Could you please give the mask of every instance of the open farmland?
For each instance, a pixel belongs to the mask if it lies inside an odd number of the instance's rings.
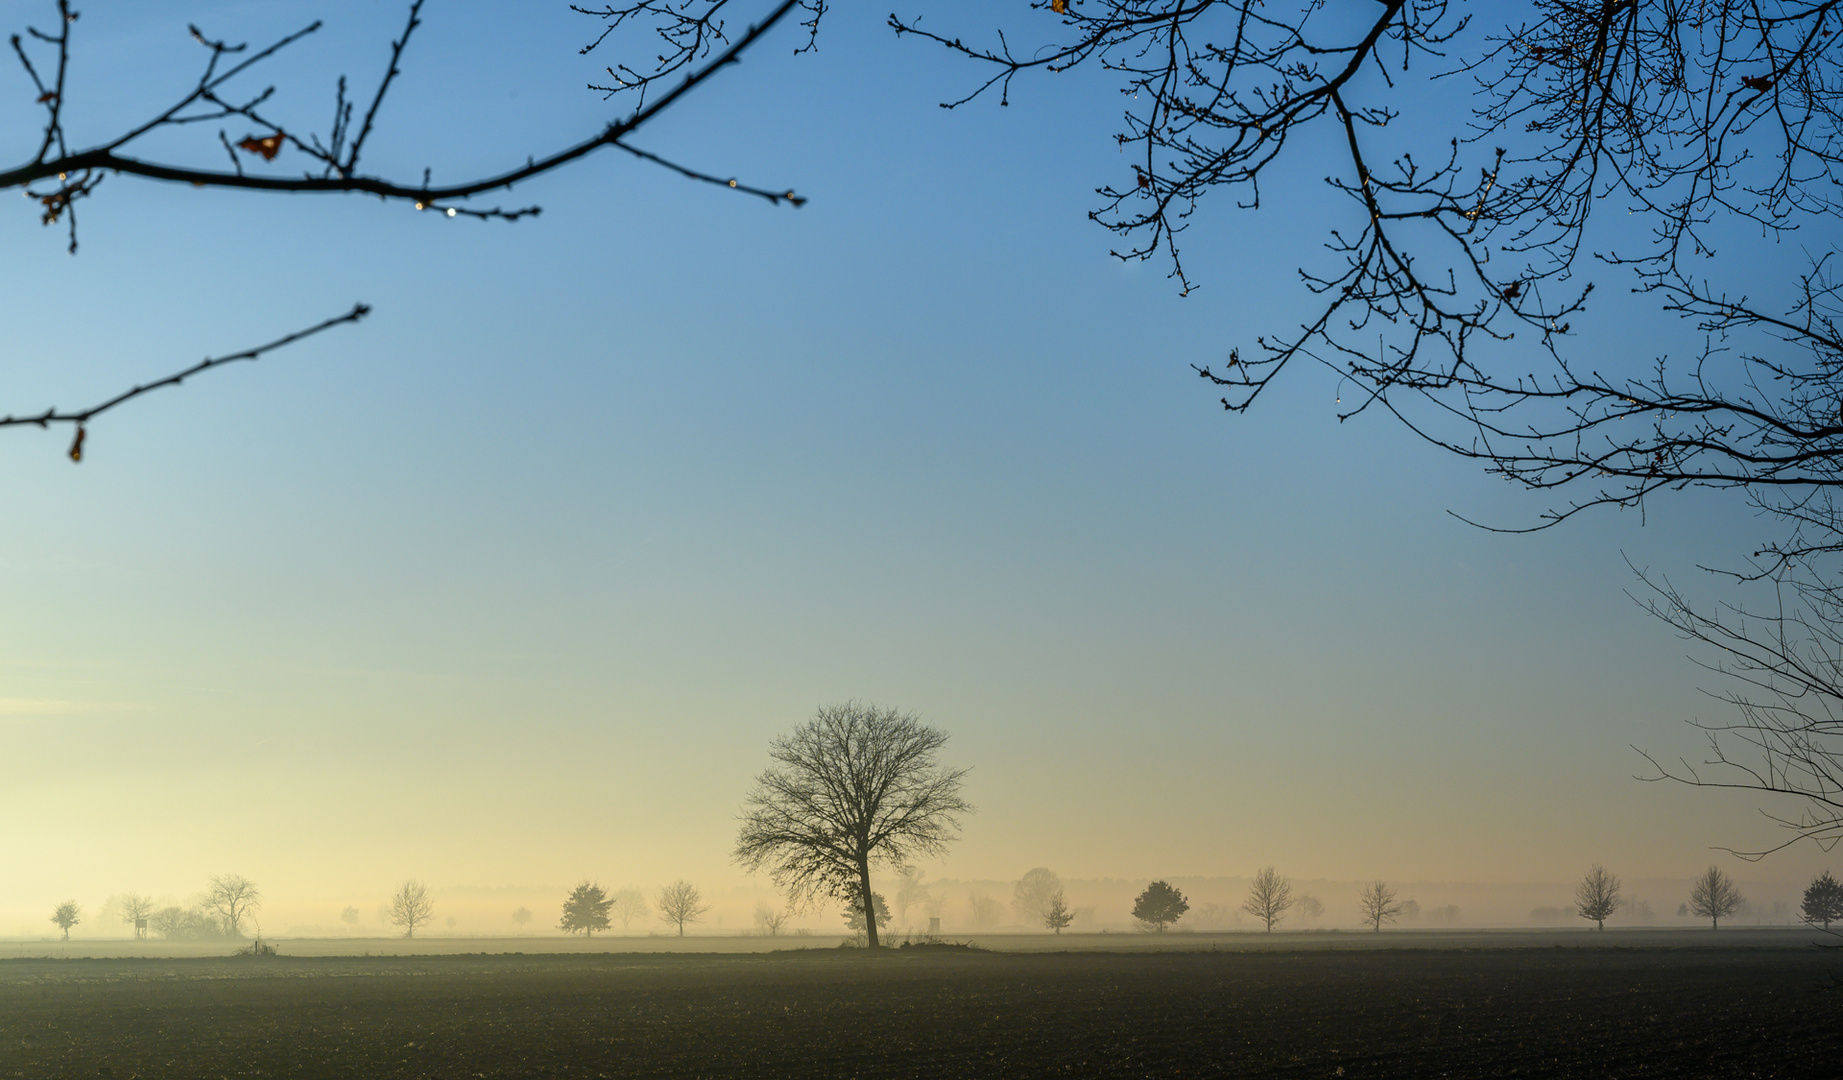
[[[1426,948],[1185,952],[1005,953],[942,949],[869,956],[859,949],[750,954],[569,954],[0,961],[0,1077],[248,1076],[253,1077],[1235,1076],[1360,1077],[1499,1076],[1826,1076],[1843,1056],[1843,1030],[1835,1023],[1843,956],[1813,947],[1740,945],[1693,948]]]

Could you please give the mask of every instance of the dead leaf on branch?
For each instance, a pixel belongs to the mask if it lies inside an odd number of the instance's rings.
[[[263,138],[248,136],[238,143],[238,147],[247,152],[259,155],[267,162],[275,159],[283,145],[283,136],[280,132]]]

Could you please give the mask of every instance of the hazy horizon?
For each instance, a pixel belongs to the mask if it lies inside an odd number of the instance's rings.
[[[825,704],[855,698],[912,711],[951,735],[942,761],[969,769],[964,835],[928,874],[1001,884],[1038,865],[1073,881],[1226,878],[1272,864],[1298,880],[1533,884],[1530,903],[1564,904],[1585,867],[1600,862],[1629,881],[1686,881],[1710,862],[1780,892],[1832,863],[1809,846],[1749,866],[1719,851],[1778,843],[1754,796],[1638,782],[1641,749],[1700,759],[1695,721],[1727,718],[1687,647],[1625,594],[1644,567],[1700,596],[1774,527],[1721,493],[1680,492],[1527,536],[1486,533],[1451,516],[1525,526],[1550,505],[1423,445],[1382,416],[1336,422],[1337,380],[1301,369],[1248,416],[1227,416],[1192,370],[1306,310],[1291,267],[1310,256],[1325,192],[1277,189],[1260,215],[1200,212],[1187,239],[1198,290],[1184,298],[1156,264],[1119,263],[1086,217],[1096,185],[1118,175],[1112,84],[1079,74],[1014,88],[1011,107],[938,108],[966,89],[966,71],[891,35],[874,12],[837,5],[813,56],[763,48],[649,131],[649,149],[810,196],[804,209],[775,208],[613,156],[520,188],[545,214],[513,224],[448,221],[358,199],[222,195],[119,178],[85,205],[78,257],[26,207],[0,217],[10,319],[4,412],[91,400],[200,356],[246,346],[368,301],[369,320],[133,403],[93,425],[82,465],[36,428],[0,432],[13,522],[0,538],[7,607],[0,625],[0,934],[43,933],[54,904],[137,890],[184,900],[222,872],[258,881],[278,922],[317,926],[350,902],[367,914],[405,877],[442,889],[695,881],[747,908],[770,888],[731,864],[739,804],[769,745]],[[557,4],[504,21],[481,3],[432,5],[380,128],[377,168],[461,173],[597,128],[611,108],[584,88],[600,61],[575,54],[592,27]],[[167,8],[88,10],[72,115],[107,129],[143,83],[194,78],[185,21]],[[318,120],[339,71],[365,76],[401,23],[398,7],[333,0],[324,33],[278,71],[311,75],[275,105]],[[1623,365],[1695,336],[1649,309],[1611,295],[1575,323]],[[186,15],[237,41],[293,29],[298,5],[222,0]],[[13,129],[39,123],[29,96],[0,100]]]

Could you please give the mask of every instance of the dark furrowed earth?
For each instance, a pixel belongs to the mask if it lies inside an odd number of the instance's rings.
[[[1843,953],[1810,948],[1534,949],[1003,954],[949,949],[866,954],[858,949],[742,955],[545,955],[0,961],[0,1078],[131,1077],[1032,1077],[1809,1077],[1843,1073]]]

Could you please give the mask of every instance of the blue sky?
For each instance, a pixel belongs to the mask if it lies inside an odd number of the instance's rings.
[[[0,932],[68,894],[191,891],[207,874],[236,870],[300,897],[385,891],[404,875],[455,884],[739,878],[727,858],[742,790],[771,739],[824,703],[854,696],[909,708],[949,731],[980,811],[939,873],[1004,879],[1041,864],[1074,876],[1244,873],[1270,862],[1306,876],[1566,881],[1595,859],[1634,875],[1689,877],[1722,845],[1770,839],[1749,801],[1636,783],[1632,744],[1694,754],[1687,718],[1717,716],[1679,642],[1634,606],[1626,558],[1699,588],[1698,563],[1728,565],[1771,529],[1731,497],[1683,495],[1532,536],[1488,535],[1446,513],[1524,524],[1546,505],[1420,445],[1380,416],[1335,422],[1336,381],[1300,368],[1248,417],[1225,416],[1191,370],[1305,312],[1292,267],[1314,257],[1328,213],[1310,156],[1259,216],[1206,204],[1187,240],[1198,291],[1183,298],[1158,263],[1120,264],[1084,213],[1125,167],[1111,144],[1118,94],[1081,74],[1018,84],[1010,106],[936,107],[968,86],[969,68],[884,28],[879,13],[837,6],[813,55],[793,57],[790,27],[635,141],[691,165],[808,195],[804,209],[775,208],[607,154],[504,196],[545,210],[518,225],[443,220],[362,199],[242,196],[113,179],[84,207],[78,257],[23,204],[1,218],[6,412],[72,404],[368,302],[374,316],[263,360],[140,400],[96,423],[81,467],[64,459],[65,435],[0,431],[10,514],[0,537],[0,752],[17,765],[0,793]],[[584,86],[600,65],[576,54],[593,25],[561,6],[432,2],[375,139],[373,169],[453,180],[577,139],[616,114]],[[208,3],[182,13],[117,4],[84,9],[72,106],[78,142],[103,136],[192,69],[185,24],[256,41],[303,21],[304,4]],[[274,69],[278,112],[323,128],[335,75],[371,78],[402,15],[394,6],[332,1],[313,8],[328,29]],[[1648,356],[1675,328],[1613,298],[1581,325],[1613,363]],[[18,160],[34,129],[29,97],[16,86],[0,110]],[[937,4],[929,17],[977,29],[983,4]],[[1822,859],[1787,855],[1787,878]]]

